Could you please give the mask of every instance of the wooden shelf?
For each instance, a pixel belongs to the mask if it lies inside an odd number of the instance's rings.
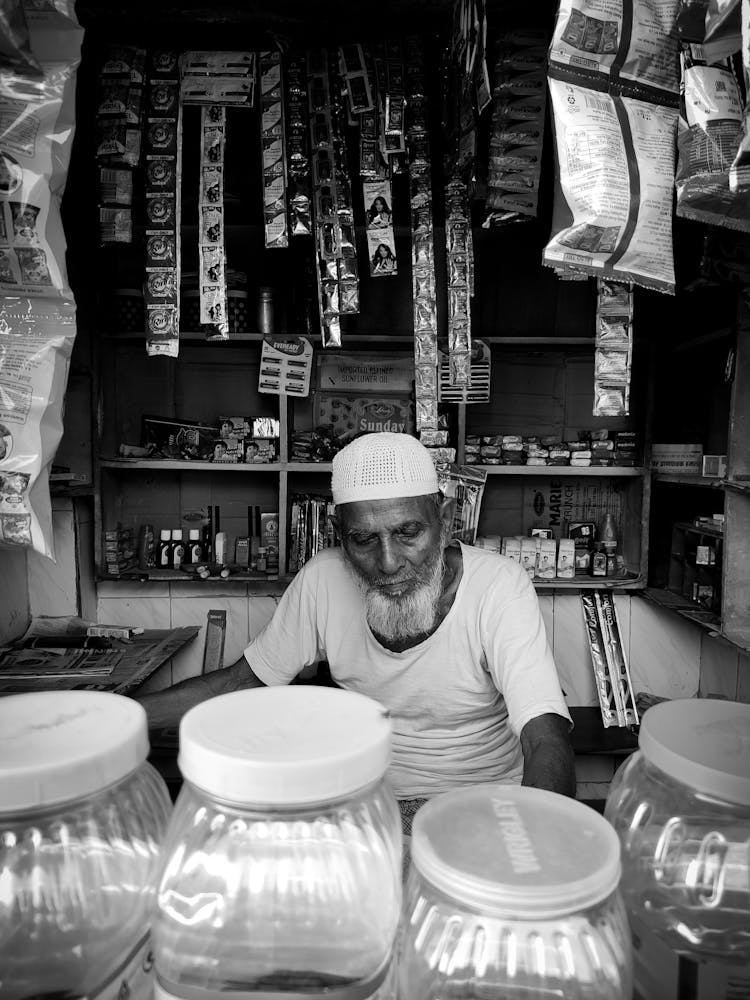
[[[682,485],[722,489],[726,484],[726,480],[716,477],[706,477],[698,475],[661,473],[654,472],[653,477],[654,481],[674,485]]]
[[[674,612],[700,626],[713,634],[722,634],[720,617],[714,613],[701,607],[697,602],[693,602],[683,596],[662,588],[646,587],[643,591],[644,596],[655,604]]]
[[[645,470],[641,467],[596,466],[586,467],[561,466],[493,465],[488,466],[477,465],[471,467],[485,470],[488,475],[545,476],[555,478],[559,476],[566,477],[628,477],[632,478],[643,477]]]
[[[218,462],[158,459],[121,458],[119,459],[102,459],[99,464],[102,468],[123,469],[146,469],[162,471],[184,471],[243,472],[259,471],[265,473],[277,473],[287,467],[279,463],[222,463]]]
[[[587,576],[581,576],[566,580],[547,580],[535,579],[533,583],[537,591],[543,591],[552,590],[566,592],[586,591],[599,589],[616,590],[643,590],[647,584],[642,577],[632,574],[625,578],[599,577],[595,578]]]

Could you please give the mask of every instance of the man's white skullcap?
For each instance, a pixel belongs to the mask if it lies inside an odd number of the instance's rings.
[[[338,505],[350,502],[420,496],[437,493],[439,489],[434,463],[428,450],[415,438],[405,433],[380,432],[366,434],[354,440],[334,456],[332,468],[332,490],[334,504]]]

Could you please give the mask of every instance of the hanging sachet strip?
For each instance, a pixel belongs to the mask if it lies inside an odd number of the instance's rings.
[[[593,415],[600,417],[612,417],[628,415],[632,358],[633,322],[633,285],[603,279],[597,279],[597,308],[595,354],[595,373]]]
[[[327,49],[308,51],[307,58],[308,101],[310,116],[311,158],[313,182],[314,228],[317,246],[317,260],[318,296],[322,342],[325,347],[341,345],[340,314],[340,294],[338,274],[338,263],[340,236],[337,209],[336,182],[334,166],[333,131],[331,119],[331,99]]]
[[[336,60],[331,53],[329,65],[331,83],[331,124],[332,128],[337,222],[339,231],[338,257],[339,305],[341,315],[358,313],[360,305],[359,292],[359,279],[356,252],[351,184],[348,169],[346,138],[346,127],[347,117],[342,97],[343,90],[338,76],[339,68]]]
[[[312,235],[310,165],[310,142],[305,59],[299,56],[290,56],[285,64],[286,132],[286,145],[289,186],[290,236]]]
[[[282,88],[282,73],[281,54],[277,51],[265,51],[260,53],[261,144],[262,148],[263,195],[265,242],[266,248],[283,248],[288,246],[286,160],[284,126],[284,106]]]
[[[158,50],[151,53],[149,61],[145,132],[146,275],[144,291],[147,355],[177,357],[179,352],[180,226],[181,109],[178,58],[177,52]]]
[[[445,188],[446,243],[448,282],[448,333],[450,384],[465,386],[469,384],[471,371],[471,340],[470,321],[471,273],[472,267],[470,237],[470,221],[467,186],[459,179],[455,177]]]
[[[201,108],[200,172],[199,187],[199,244],[198,248],[200,323],[211,325],[206,339],[229,339],[227,311],[224,191],[224,175],[226,132],[226,111],[223,106],[209,105]]]
[[[407,52],[407,86],[408,100],[407,135],[409,167],[411,217],[413,306],[416,425],[418,431],[438,429],[437,370],[438,355],[437,344],[437,311],[430,155],[424,57],[418,40],[409,40]]]
[[[395,238],[392,217],[393,206],[391,182],[384,178],[383,179],[363,181],[362,185],[365,209],[366,232],[370,265],[370,273],[372,277],[393,276],[397,275],[397,262],[395,250]]]

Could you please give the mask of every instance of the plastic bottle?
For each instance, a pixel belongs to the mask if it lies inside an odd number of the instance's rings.
[[[621,840],[623,870],[622,891],[634,933],[636,995],[652,1000],[678,995],[677,977],[681,986],[680,996],[721,997],[750,996],[749,932],[750,916],[750,705],[716,698],[693,698],[668,700],[648,708],[641,720],[637,751],[615,772],[604,812]],[[663,983],[669,963],[677,964],[679,954],[679,966],[671,992]],[[709,983],[696,994],[692,991],[694,982]]]
[[[395,950],[401,899],[401,825],[396,800],[384,776],[390,758],[391,726],[382,706],[361,694],[324,687],[281,686],[241,691],[209,699],[191,709],[181,721],[179,763],[184,779],[163,850],[153,937],[157,1000],[213,1000],[220,996],[307,1000],[392,1000]]]
[[[185,560],[185,546],[183,540],[183,534],[182,529],[172,529],[172,549],[171,556],[172,568],[179,569]]]
[[[6,1000],[46,997],[147,1000],[153,992],[148,932],[155,892],[159,848],[172,807],[164,780],[147,762],[148,746],[146,715],[139,703],[116,694],[86,691],[57,691],[13,695],[0,699],[0,994]]]
[[[607,555],[605,552],[603,542],[596,542],[594,546],[594,551],[591,558],[591,575],[595,577],[603,577],[607,575]]]
[[[613,513],[606,513],[598,532],[598,540],[603,545],[603,549],[606,554],[615,554],[618,542],[617,535],[617,531],[615,519]]]
[[[172,548],[171,537],[171,531],[168,529],[161,529],[159,543],[157,553],[157,566],[170,569],[172,564],[171,559]]]
[[[267,552],[266,548],[262,546],[258,548],[258,552],[256,564],[256,570],[259,572],[267,572]]]
[[[187,561],[194,566],[200,564],[203,560],[203,548],[201,540],[201,533],[200,529],[190,529],[189,534],[189,557]]]

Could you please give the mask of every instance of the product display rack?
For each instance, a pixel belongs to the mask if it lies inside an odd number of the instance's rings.
[[[231,571],[230,581],[247,583],[251,591],[283,590],[291,577],[282,570],[288,565],[290,496],[296,492],[327,494],[332,463],[289,461],[290,443],[296,412],[306,401],[255,393],[261,333],[233,334],[227,342],[207,341],[202,333],[181,333],[180,359],[146,359],[142,334],[105,333],[100,340],[101,368],[99,442],[96,470],[100,488],[95,510],[97,546],[96,561],[98,579],[152,582],[195,580],[194,574],[187,571],[133,569],[118,577],[103,573],[103,532],[121,522],[137,533],[140,522],[159,521],[154,528],[167,527],[157,513],[172,502],[165,499],[170,490],[174,495],[172,526],[190,526],[178,519],[186,510],[204,506],[194,499],[202,488],[215,499],[222,495],[222,528],[228,508],[230,534],[242,534],[243,515],[236,510],[253,503],[279,512],[279,574],[275,576],[239,569]],[[115,457],[123,435],[136,444],[138,422],[130,419],[130,411],[164,415],[165,403],[179,415],[193,419],[216,418],[217,403],[198,399],[197,385],[212,386],[214,399],[221,399],[221,414],[259,415],[256,408],[262,404],[264,415],[278,416],[280,424],[279,461],[267,464],[230,464],[168,459]],[[599,467],[479,465],[487,474],[486,495],[522,489],[527,483],[562,482],[620,483],[626,502],[628,576],[624,578],[593,578],[581,575],[571,580],[535,580],[538,591],[577,591],[600,588],[633,591],[645,586],[646,540],[643,530],[643,503],[648,497],[648,476],[643,467]],[[486,336],[494,351],[522,359],[528,353],[542,362],[552,353],[550,363],[556,365],[562,355],[593,358],[592,337]],[[470,404],[450,404],[458,463],[464,459],[466,436],[478,421]],[[410,348],[410,337],[388,338],[354,334],[347,337],[343,350]],[[492,511],[488,509],[486,532],[493,530]],[[208,590],[219,576],[203,581]],[[160,411],[152,400],[160,399]]]

